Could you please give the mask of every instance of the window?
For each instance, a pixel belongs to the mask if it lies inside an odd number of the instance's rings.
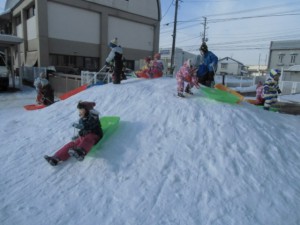
[[[21,16],[19,15],[15,17],[15,23],[17,27],[20,23],[21,25]]]
[[[294,64],[296,60],[296,54],[292,54],[291,57],[291,63],[293,63]]]
[[[34,5],[32,6],[31,7],[27,9],[26,14],[27,12],[27,19],[28,19],[34,16],[35,14],[35,6]]]
[[[284,55],[285,54],[279,54],[278,62],[281,63],[283,63]]]
[[[50,54],[50,64],[54,66],[64,67],[73,68],[78,68],[82,70],[97,71],[99,70],[99,58],[90,57],[86,57],[71,55],[64,55]]]
[[[227,69],[228,67],[228,63],[221,63],[221,69]]]

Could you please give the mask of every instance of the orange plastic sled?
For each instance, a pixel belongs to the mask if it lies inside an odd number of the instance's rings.
[[[138,71],[135,73],[138,75],[136,76],[140,78],[151,79],[144,71]],[[156,72],[153,76],[153,78],[158,78],[162,77],[163,73],[161,72],[157,73]]]
[[[81,86],[66,93],[61,95],[61,96],[58,97],[62,100],[64,100],[84,90],[86,90],[88,85],[86,83],[85,85]]]
[[[32,105],[26,105],[23,107],[27,110],[34,110],[41,109],[46,107],[46,105],[30,104]]]

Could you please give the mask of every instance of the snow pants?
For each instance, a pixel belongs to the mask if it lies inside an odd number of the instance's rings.
[[[54,157],[56,157],[63,161],[67,160],[70,157],[68,153],[68,150],[72,148],[79,148],[83,149],[86,153],[87,154],[91,149],[102,137],[100,137],[97,135],[92,133],[86,134],[88,135],[78,137],[76,140],[72,141],[65,145],[54,154]]]
[[[203,85],[208,87],[212,87],[214,84],[214,72],[212,71],[208,71],[210,72],[207,72],[204,76],[198,77],[198,82]]]
[[[193,84],[191,76],[183,77],[185,76],[176,76],[177,84],[177,91],[179,92],[183,92],[184,90],[184,82],[188,82],[189,88],[193,88],[194,84]]]
[[[264,108],[265,110],[269,110],[270,107],[277,102],[277,94],[272,95],[264,96],[264,101],[265,99],[264,104]]]

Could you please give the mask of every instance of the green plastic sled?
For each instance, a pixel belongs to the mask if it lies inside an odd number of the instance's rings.
[[[95,154],[96,150],[100,149],[101,146],[106,140],[110,138],[110,137],[118,127],[120,119],[120,117],[116,116],[103,116],[105,117],[101,117],[100,120],[102,126],[103,134],[104,134],[102,138],[90,151],[88,155],[88,156],[92,156]]]
[[[201,85],[200,89],[199,90],[203,92],[205,95],[207,97],[211,99],[226,103],[235,104],[239,103],[240,102],[240,98],[228,92],[221,90],[213,88],[211,88]]]

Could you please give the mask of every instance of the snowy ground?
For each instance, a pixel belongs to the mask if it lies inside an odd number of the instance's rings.
[[[175,98],[176,80],[169,78],[150,80],[131,79],[118,86],[111,84],[93,87],[66,100],[58,102],[44,109],[36,111],[25,111],[21,106],[34,103],[35,94],[34,89],[26,88],[23,92],[13,93],[0,93],[0,178],[0,225],[17,225],[30,224],[34,225],[73,224],[87,225],[102,224],[122,225],[126,224],[167,225],[181,224],[198,225],[232,225],[300,224],[300,161],[299,138],[300,116],[268,112],[249,104],[235,105],[224,104],[207,99],[195,90],[196,94],[186,99]],[[72,159],[56,167],[50,167],[42,157],[46,154],[51,154],[71,139],[74,132],[70,125],[79,118],[75,107],[79,100],[88,100],[97,102],[96,108],[103,115],[118,115],[122,118],[119,128],[93,157],[89,156],[81,163]]]

